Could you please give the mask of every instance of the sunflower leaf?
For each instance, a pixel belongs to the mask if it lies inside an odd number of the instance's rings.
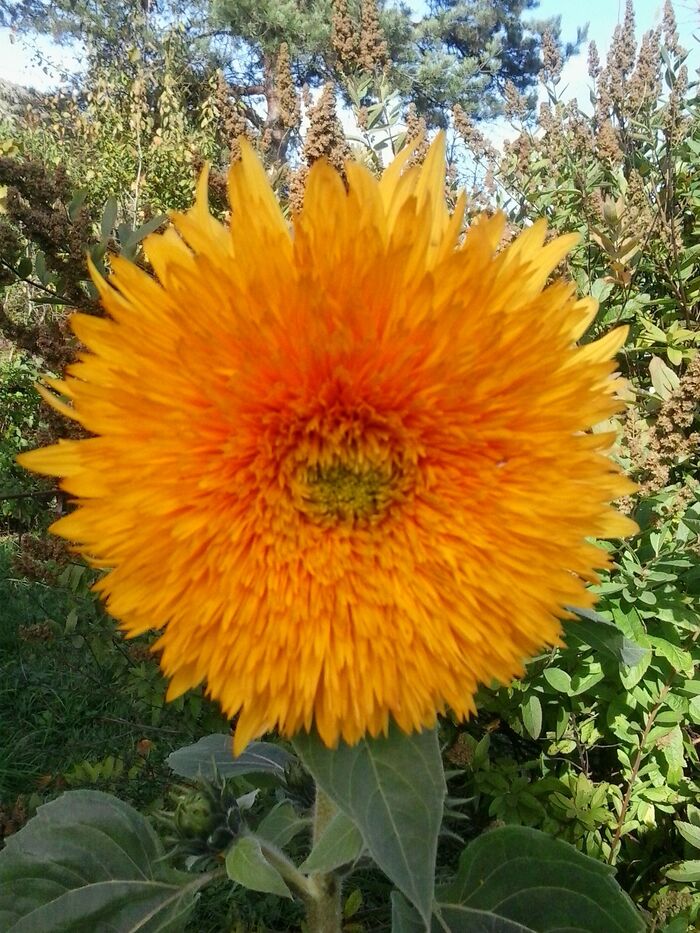
[[[518,923],[492,913],[457,905],[444,906],[441,912],[442,926],[433,925],[433,931],[440,931],[449,930],[449,933],[537,933],[536,928]],[[575,927],[566,928],[567,933],[573,933]]]
[[[458,905],[442,905],[440,912],[440,920],[434,918],[430,929],[431,933],[538,933],[531,927],[517,923],[487,911],[478,910]],[[392,904],[392,922],[391,933],[425,933],[425,925],[416,911],[399,892],[394,891],[391,896]]]
[[[326,873],[354,861],[361,853],[363,846],[363,840],[362,835],[353,820],[344,811],[338,811],[325,829],[309,856],[300,867],[305,872],[317,871]]]
[[[256,834],[281,849],[286,845],[299,833],[309,826],[309,820],[299,817],[290,801],[284,800],[276,804],[265,816],[256,828]]]
[[[265,893],[269,893],[288,898],[292,897],[291,893],[280,873],[265,857],[259,841],[253,836],[245,835],[236,840],[227,852],[225,859],[226,870],[229,878],[233,881],[251,890]]]
[[[424,921],[428,923],[433,899],[436,851],[446,789],[437,737],[435,730],[406,735],[393,724],[386,738],[362,739],[355,747],[341,743],[336,750],[328,749],[315,734],[299,734],[294,741],[295,748],[321,788],[357,826],[374,861],[416,907]]]
[[[391,933],[425,933],[425,925],[417,912],[409,903],[401,893],[397,891],[393,891],[391,895],[392,920]]]
[[[492,933],[514,933],[532,930],[536,933],[560,929],[575,933],[640,933],[646,928],[642,918],[615,880],[610,867],[578,852],[573,846],[539,831],[525,827],[507,826],[482,834],[463,851],[455,880],[439,891],[440,911],[447,928],[454,933],[468,930]]]
[[[211,879],[209,875],[192,876],[169,868],[163,861],[165,854],[161,843],[146,820],[133,808],[111,795],[91,790],[71,791],[39,808],[36,816],[16,834],[10,837],[0,856],[0,921],[6,933],[68,933],[80,929],[117,929],[126,933],[137,930],[141,933],[174,933],[183,929],[197,892]]]
[[[213,781],[217,774],[226,778],[251,774],[269,774],[279,779],[284,778],[285,768],[294,761],[294,756],[279,746],[264,742],[251,742],[239,757],[234,758],[232,750],[232,737],[226,734],[214,734],[202,738],[195,744],[181,748],[170,754],[166,760],[170,768],[180,776],[188,778],[202,777]]]

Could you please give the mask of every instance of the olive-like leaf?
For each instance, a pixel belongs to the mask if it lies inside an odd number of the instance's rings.
[[[564,629],[565,637],[568,644],[572,638],[592,648],[600,655],[609,657],[622,664],[626,667],[633,667],[649,654],[648,649],[639,646],[629,639],[613,624],[591,610],[566,606],[568,610],[576,614],[579,618],[575,621],[564,622]]]

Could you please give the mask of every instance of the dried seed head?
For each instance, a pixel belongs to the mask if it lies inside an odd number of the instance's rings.
[[[276,64],[276,77],[275,81],[279,107],[280,117],[284,125],[289,128],[293,128],[299,126],[300,112],[300,102],[291,72],[291,63],[288,44],[284,42],[280,46]]]
[[[379,71],[387,65],[388,59],[388,47],[380,23],[376,0],[362,0],[359,45],[359,61],[360,67],[369,72]]]
[[[591,41],[589,44],[588,55],[588,75],[595,81],[601,73],[601,65],[599,55],[595,41]]]
[[[560,52],[556,42],[551,32],[547,30],[542,35],[541,45],[542,69],[540,73],[544,81],[552,81],[556,83],[561,75],[563,64]]]

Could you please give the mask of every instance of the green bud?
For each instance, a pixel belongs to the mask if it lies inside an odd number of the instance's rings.
[[[175,814],[175,823],[178,831],[181,835],[192,838],[208,836],[216,826],[219,816],[213,808],[211,799],[205,794],[200,791],[195,791],[183,798],[178,805]]]

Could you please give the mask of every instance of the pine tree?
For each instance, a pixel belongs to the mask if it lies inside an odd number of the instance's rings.
[[[289,94],[290,79],[299,90],[304,83],[319,86],[331,80],[342,95],[345,80],[364,71],[387,72],[391,82],[429,125],[444,125],[456,104],[475,121],[501,112],[506,85],[525,95],[532,91],[542,64],[542,38],[548,32],[565,58],[584,38],[581,30],[574,44],[561,48],[559,19],[540,21],[531,18],[539,0],[431,0],[427,15],[419,18],[404,4],[396,5],[385,0],[211,0],[157,0],[127,0],[121,3],[105,0],[0,0],[0,18],[24,32],[47,33],[59,38],[84,40],[100,59],[122,60],[126,47],[141,45],[144,56],[154,55],[174,27],[183,34],[191,54],[192,76],[221,67],[232,95],[256,134],[264,136],[275,157],[283,159],[296,130],[289,113],[299,113]]]

